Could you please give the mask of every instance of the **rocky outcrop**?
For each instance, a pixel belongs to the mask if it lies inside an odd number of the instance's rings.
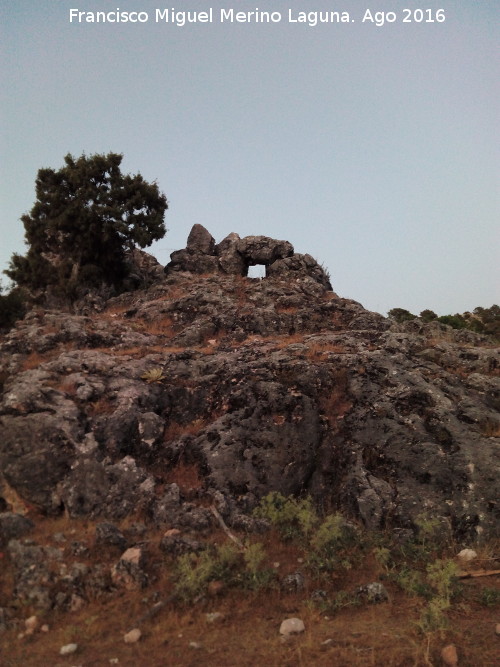
[[[265,236],[249,236],[241,238],[235,233],[231,233],[217,245],[208,231],[201,224],[195,224],[189,235],[186,248],[172,253],[170,263],[164,268],[167,275],[180,271],[186,271],[197,274],[218,273],[247,277],[249,266],[262,265],[266,266],[266,276],[272,275],[297,279],[309,277],[330,290],[332,289],[327,272],[309,255],[294,254],[293,245],[287,241],[276,240]]]
[[[202,275],[169,270],[167,277],[145,289],[110,299],[102,312],[82,316],[36,309],[4,336],[0,344],[0,489],[8,489],[27,505],[47,514],[94,517],[106,521],[137,515],[161,528],[205,531],[215,524],[211,503],[230,526],[256,530],[259,522],[250,515],[259,498],[272,490],[288,494],[310,493],[321,506],[333,506],[371,527],[412,528],[422,515],[442,518],[459,538],[495,534],[499,529],[499,438],[500,352],[488,340],[469,332],[458,332],[438,323],[396,324],[350,300],[338,298],[320,278],[309,255],[294,255],[286,244],[250,241],[231,235],[218,245],[199,225],[191,232],[185,256],[219,262],[215,271]],[[266,280],[243,279],[235,267],[251,258],[270,261]],[[12,501],[0,493],[0,508],[9,510]],[[43,554],[26,554],[26,561],[43,562]],[[236,272],[221,270],[222,260]]]

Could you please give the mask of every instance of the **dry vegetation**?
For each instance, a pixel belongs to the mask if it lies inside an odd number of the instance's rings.
[[[306,589],[295,593],[286,593],[276,584],[255,591],[225,585],[214,595],[204,594],[189,602],[172,601],[148,620],[141,623],[142,637],[138,644],[126,645],[122,638],[157,600],[168,600],[176,585],[176,563],[157,549],[161,531],[153,530],[147,533],[149,571],[155,574],[152,585],[144,591],[124,591],[89,600],[83,608],[74,612],[48,612],[39,619],[50,626],[48,633],[37,632],[32,636],[18,637],[21,628],[0,635],[0,663],[6,667],[72,666],[95,667],[116,664],[132,667],[194,666],[221,667],[252,667],[256,665],[282,667],[328,666],[333,667],[382,666],[439,666],[441,648],[451,642],[457,646],[460,667],[496,667],[499,654],[499,638],[495,636],[500,596],[500,582],[494,577],[463,580],[446,615],[445,623],[423,629],[422,618],[429,601],[427,596],[403,589],[381,547],[367,540],[348,552],[352,567],[326,573],[318,578],[306,575]],[[54,534],[63,533],[69,541],[78,540],[89,545],[91,555],[86,561],[90,566],[96,557],[111,567],[120,555],[112,548],[95,550],[93,543],[94,525],[88,520],[48,519],[37,517],[33,539],[40,544],[54,544]],[[285,541],[276,530],[250,538],[260,542],[265,554],[263,566],[275,570],[281,576],[300,570],[307,573],[307,549],[300,540]],[[389,592],[389,600],[380,604],[356,603],[352,593],[358,586],[376,580],[383,581]],[[280,639],[279,629],[282,619],[299,616],[305,623],[306,632],[285,642]],[[3,554],[0,580],[0,606],[11,597],[14,584],[10,565]],[[176,479],[184,486],[196,485],[199,481],[193,469],[183,463],[176,471]],[[430,547],[420,556],[427,560],[456,553],[457,545],[448,545],[440,549]],[[318,588],[324,589],[335,603],[328,606],[311,601],[311,592]],[[60,657],[59,647],[72,642],[79,644],[78,652],[74,656]],[[221,530],[210,537],[214,545],[229,544],[226,535]],[[499,545],[495,543],[481,553],[490,562]],[[208,623],[206,613],[221,612],[223,619],[215,623]],[[29,617],[36,609],[26,606],[19,610],[21,619]],[[409,566],[421,571],[425,565],[409,558]],[[123,531],[130,523],[130,519],[120,524]]]

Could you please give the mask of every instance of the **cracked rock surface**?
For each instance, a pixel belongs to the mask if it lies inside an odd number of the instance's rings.
[[[412,528],[420,515],[442,517],[459,537],[493,535],[499,531],[500,463],[499,445],[500,353],[490,340],[467,331],[458,332],[438,323],[394,323],[352,301],[338,297],[317,273],[309,255],[297,255],[287,245],[274,246],[265,280],[244,278],[240,270],[251,261],[268,261],[266,237],[229,237],[217,246],[198,228],[190,237],[185,253],[196,265],[198,254],[207,258],[202,272],[180,263],[146,288],[108,299],[97,313],[34,309],[0,340],[0,505],[2,513],[32,507],[48,515],[85,516],[111,522],[140,512],[142,519],[162,527],[205,531],[215,524],[209,505],[214,504],[228,525],[259,528],[250,514],[261,496],[273,491],[310,494],[320,506],[337,508],[370,527]],[[43,563],[43,555],[25,551],[14,541],[10,542],[21,562]],[[221,271],[220,262],[235,269]]]

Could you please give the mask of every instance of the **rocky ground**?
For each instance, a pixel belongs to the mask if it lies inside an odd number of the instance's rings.
[[[54,532],[44,540],[37,532],[39,521],[91,522],[92,544],[125,552],[173,528],[190,540],[220,530],[218,515],[230,531],[258,534],[265,526],[252,514],[260,499],[270,492],[308,494],[323,511],[339,510],[369,531],[387,531],[395,537],[412,533],[425,516],[437,521],[462,546],[494,539],[499,535],[500,354],[490,339],[435,323],[409,322],[400,325],[335,294],[324,271],[307,255],[295,255],[290,245],[270,246],[259,237],[231,238],[217,247],[198,229],[185,250],[174,255],[165,275],[149,260],[149,286],[105,300],[88,295],[69,312],[38,306],[0,339],[0,535],[5,581],[0,600],[0,629],[18,623],[23,614],[6,595],[10,594],[32,611],[73,611],[93,597],[130,586],[148,589],[150,575],[137,551],[113,563],[88,561],[88,540],[66,528],[59,542]],[[268,263],[268,278],[246,279],[245,270],[253,263]],[[203,273],[193,272],[193,266],[203,266]]]

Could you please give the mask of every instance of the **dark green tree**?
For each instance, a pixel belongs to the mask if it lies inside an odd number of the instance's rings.
[[[418,317],[414,315],[409,311],[402,308],[394,308],[388,311],[388,316],[396,321],[396,322],[401,323],[405,321],[412,320]]]
[[[24,296],[20,288],[14,288],[5,294],[2,284],[0,282],[0,330],[12,327],[16,320],[17,320],[24,316],[25,312]]]
[[[424,309],[426,310],[421,311],[419,317],[425,322],[429,322],[434,320],[438,318],[438,315],[433,311],[429,309]]]
[[[54,285],[62,288],[68,285],[98,285],[104,283],[119,285],[126,274],[126,251],[136,246],[144,248],[165,235],[164,215],[168,205],[165,195],[160,192],[156,183],[147,183],[140,174],[126,176],[119,170],[123,155],[111,153],[88,156],[84,155],[76,159],[69,154],[65,157],[65,165],[57,171],[50,168],[39,169],[36,181],[36,201],[30,213],[22,216],[28,253],[24,256],[14,254],[6,274],[19,285],[34,288]]]

